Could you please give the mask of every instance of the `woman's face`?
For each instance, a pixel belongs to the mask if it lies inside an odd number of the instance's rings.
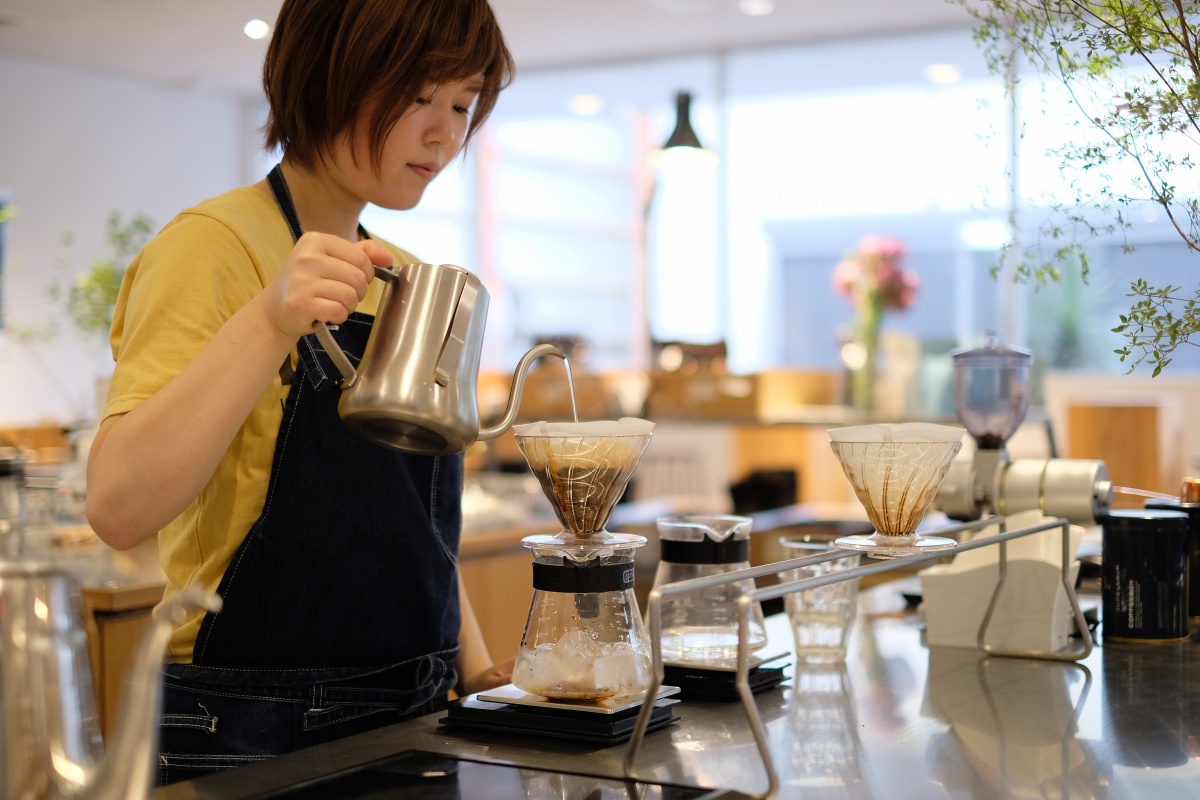
[[[366,125],[359,125],[360,134],[354,143],[355,159],[351,159],[344,139],[335,148],[335,162],[346,172],[355,193],[364,200],[387,209],[406,210],[416,206],[429,183],[453,160],[463,145],[474,104],[482,84],[482,77],[474,78],[429,87],[392,127],[384,141],[378,175],[372,167],[366,140],[361,134]],[[361,120],[366,120],[373,109],[365,108]]]

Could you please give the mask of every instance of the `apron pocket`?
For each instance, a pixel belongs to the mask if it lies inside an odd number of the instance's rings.
[[[159,719],[159,727],[182,728],[200,730],[214,735],[217,731],[218,717],[209,715],[175,714],[162,714]]]

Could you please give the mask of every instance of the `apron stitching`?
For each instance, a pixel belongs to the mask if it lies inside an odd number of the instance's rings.
[[[440,456],[434,456],[431,472],[430,511],[431,526],[435,534],[440,541],[441,535],[436,517],[437,501],[438,479],[441,464],[441,460]]]
[[[305,671],[310,672],[331,670],[336,672],[348,669],[343,667],[327,667],[311,666],[289,667],[285,669],[265,667],[239,667],[225,666],[219,667],[200,664],[184,664],[178,666],[193,667],[198,670],[218,670],[222,672],[253,673],[296,672]],[[459,647],[455,647],[413,657],[394,664],[383,665],[376,671],[384,672],[397,667],[413,664],[423,659],[434,658],[444,663],[458,655]],[[343,678],[328,681],[335,683]],[[185,681],[190,679],[180,678]]]
[[[317,357],[316,350],[308,336],[304,336],[300,340],[309,351],[312,357],[311,360],[312,367],[316,373],[320,376],[319,379],[313,381],[314,389],[320,389],[321,387],[328,378]]]

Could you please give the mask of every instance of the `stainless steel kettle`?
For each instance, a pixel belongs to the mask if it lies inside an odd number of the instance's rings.
[[[192,609],[218,610],[220,599],[193,586],[160,608],[138,651],[120,712],[119,723],[105,753],[95,716],[79,584],[59,565],[16,561],[0,563],[0,800],[141,800],[149,796],[156,774],[158,719],[161,707],[161,666],[174,621]]]
[[[537,358],[551,355],[567,360],[563,351],[547,343],[530,349],[518,362],[504,417],[497,425],[480,431],[477,397],[477,381],[489,296],[477,276],[457,266],[416,263],[376,269],[376,276],[386,283],[363,356],[357,370],[334,340],[326,323],[317,322],[314,331],[344,379],[338,410],[343,421],[364,438],[406,452],[427,455],[462,453],[478,440],[494,439],[504,433],[515,421],[528,367]]]

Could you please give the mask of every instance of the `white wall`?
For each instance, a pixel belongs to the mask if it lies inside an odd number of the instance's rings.
[[[90,421],[94,415],[93,380],[112,371],[107,345],[79,343],[67,319],[59,320],[60,333],[52,342],[34,347],[21,343],[13,332],[44,325],[48,315],[58,313],[45,295],[51,281],[69,279],[98,259],[112,256],[106,241],[106,219],[114,210],[126,219],[140,212],[161,226],[179,211],[202,199],[255,179],[255,100],[200,91],[173,89],[0,57],[0,190],[20,213],[6,225],[3,285],[8,333],[0,332],[0,427],[32,424],[45,421],[67,424]],[[76,237],[70,247],[62,244],[65,231]]]

